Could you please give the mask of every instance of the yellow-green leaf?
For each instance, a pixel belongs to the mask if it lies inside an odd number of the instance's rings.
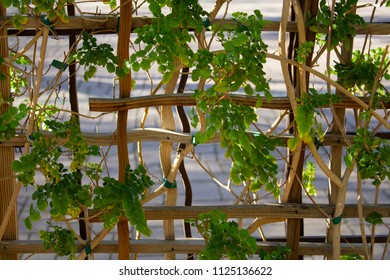
[[[300,141],[300,139],[298,138],[290,138],[292,139],[288,139],[287,144],[288,144],[288,148],[292,151],[294,152],[296,149]]]

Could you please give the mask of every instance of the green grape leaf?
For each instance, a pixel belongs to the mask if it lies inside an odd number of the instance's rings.
[[[316,166],[311,162],[307,162],[306,167],[303,172],[302,175],[302,176],[303,185],[308,195],[312,196],[316,196],[317,194],[317,192],[314,186],[313,182],[315,182],[315,176]]]
[[[172,76],[172,72],[167,72],[163,74],[162,83],[165,84],[169,82],[171,80]]]
[[[6,8],[7,8],[11,7],[13,0],[2,0],[2,5]]]
[[[244,91],[248,96],[250,96],[254,95],[254,93],[255,93],[251,85],[247,84],[246,86],[245,84]]]
[[[383,215],[377,212],[371,212],[365,219],[365,221],[373,225],[383,224]]]
[[[48,204],[46,200],[41,200],[43,201],[40,201],[37,205],[40,211],[46,211]]]
[[[107,63],[106,67],[108,72],[110,73],[114,73],[116,68],[114,64],[112,63]]]
[[[262,186],[262,185],[259,181],[255,180],[250,184],[250,186],[249,187],[252,192],[256,192],[260,190]]]
[[[242,147],[244,149],[249,153],[252,151],[252,146],[248,136],[245,135],[245,136],[240,137],[239,139],[239,143]]]
[[[225,80],[223,80],[221,81],[213,87],[215,91],[223,93],[228,91],[229,87],[228,82]]]
[[[257,98],[255,107],[256,105],[256,108],[261,108],[263,103],[261,95],[260,94],[256,96]]]
[[[31,217],[27,217],[24,219],[24,223],[27,229],[31,230],[32,228],[32,222],[30,218]]]
[[[128,74],[130,72],[131,68],[131,64],[129,60],[125,60],[123,64],[123,69],[126,74]]]
[[[287,145],[288,143],[288,148],[293,152],[295,151],[300,141],[300,139],[298,138],[290,138],[289,140],[288,138]]]

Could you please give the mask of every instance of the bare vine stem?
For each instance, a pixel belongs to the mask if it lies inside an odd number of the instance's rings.
[[[369,106],[365,102],[361,100],[335,81],[329,78],[325,75],[305,65],[301,64],[289,59],[282,56],[274,55],[276,54],[267,53],[267,57],[273,59],[285,62],[296,66],[304,68],[307,71],[322,79],[326,82],[328,82],[334,87],[339,90],[346,96],[355,102],[364,109],[369,110],[370,110]],[[383,125],[387,128],[390,129],[390,124],[382,117],[375,111],[371,110],[372,115]],[[296,100],[295,103],[296,105]]]

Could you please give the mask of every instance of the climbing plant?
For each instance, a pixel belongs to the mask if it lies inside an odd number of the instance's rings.
[[[255,254],[258,248],[256,243],[256,239],[250,235],[246,229],[239,229],[238,224],[234,221],[228,221],[226,215],[219,211],[201,214],[193,223],[206,241],[206,247],[199,254],[198,258],[202,260],[217,260],[227,258],[233,260],[243,260],[248,259],[250,255]]]
[[[355,50],[353,44],[357,26],[365,28],[367,24],[359,12],[358,0],[322,1],[311,12],[302,10],[295,0],[292,4],[297,17],[298,40],[292,56],[285,55],[286,44],[280,35],[278,49],[272,54],[263,37],[263,31],[269,23],[258,8],[248,12],[230,10],[231,1],[216,1],[213,10],[206,11],[201,0],[148,0],[143,2],[133,1],[136,13],[142,6],[151,16],[150,21],[133,30],[129,57],[121,61],[115,51],[115,46],[98,41],[98,32],[83,29],[61,63],[57,75],[61,76],[69,65],[81,67],[85,83],[93,80],[101,67],[116,81],[125,79],[132,71],[144,74],[151,80],[151,93],[156,94],[160,88],[177,83],[178,76],[189,77],[195,86],[190,93],[195,102],[188,112],[193,131],[192,148],[217,139],[231,165],[227,189],[235,195],[236,203],[260,203],[260,193],[273,196],[276,201],[287,202],[294,176],[312,201],[318,193],[315,186],[317,172],[322,171],[340,189],[336,220],[330,219],[334,225],[340,224],[344,202],[343,195],[355,165],[360,179],[368,180],[377,188],[389,180],[390,152],[388,139],[381,138],[377,133],[383,128],[388,130],[389,111],[383,104],[389,100],[389,47],[371,48],[368,35],[363,50]],[[36,53],[31,57],[17,47],[10,49],[8,57],[0,58],[0,65],[7,66],[9,71],[0,73],[0,79],[10,81],[11,98],[1,98],[0,141],[11,140],[19,135],[24,135],[26,144],[22,153],[12,165],[19,183],[33,189],[32,202],[24,222],[28,229],[43,218],[42,213],[50,213],[49,232],[39,231],[46,248],[54,248],[58,254],[75,258],[75,239],[84,244],[90,254],[91,235],[86,242],[76,232],[71,222],[80,220],[80,216],[90,211],[99,217],[108,232],[125,216],[138,232],[147,236],[151,235],[142,206],[156,180],[145,165],[136,163],[127,166],[122,181],[106,175],[104,168],[105,155],[100,147],[88,144],[81,129],[82,115],[58,106],[59,95],[51,94],[48,100],[37,102],[48,91],[59,93],[61,84],[58,80],[48,83],[50,90],[40,90]],[[257,252],[256,240],[239,222],[228,221],[224,213],[204,213],[193,223],[206,241],[206,247],[199,255],[199,259],[245,259]],[[22,30],[31,17],[39,18],[55,37],[55,23],[66,24],[70,19],[66,9],[71,4],[78,8],[79,2],[64,0],[3,0],[2,6],[16,8],[11,20],[15,29]],[[271,87],[274,77],[268,77],[265,66],[272,59],[290,68],[283,73],[288,93],[289,109],[266,131],[257,125],[261,120],[260,109],[277,99]],[[320,157],[319,152],[329,152],[323,147],[328,133],[337,126],[346,147],[344,161],[346,167],[344,173],[331,170],[325,162],[330,156]],[[342,103],[346,97],[359,104],[360,108],[354,109],[356,133],[350,140],[333,106]],[[272,253],[260,252],[261,259],[282,259],[292,254],[287,246]],[[296,155],[308,148],[314,159],[305,162],[299,175]],[[116,0],[102,1],[111,9],[107,17],[118,17],[117,33],[121,23],[118,13],[120,8]],[[194,149],[180,149],[176,156],[181,159],[187,156],[196,159]],[[382,219],[374,214],[364,221],[376,225],[386,224]],[[289,125],[280,132],[275,128],[289,115]],[[289,174],[280,174],[280,163],[288,166]],[[313,76],[320,77],[328,86],[318,86]],[[329,121],[323,109],[330,107],[333,120]],[[236,100],[237,95],[251,101],[249,105]],[[325,67],[317,67],[324,53],[326,62]],[[285,24],[290,17],[285,12],[280,20]],[[383,9],[389,6],[389,1],[382,1],[379,5]],[[240,186],[238,195],[231,189],[231,185]],[[164,178],[163,187],[175,185]],[[309,31],[318,34],[312,40],[307,35]],[[155,83],[152,70],[159,74]],[[39,173],[43,178],[43,182],[37,179]],[[37,40],[29,45],[38,45]],[[135,89],[135,80],[130,84]],[[290,153],[285,154],[285,145]],[[341,233],[336,226],[334,232]]]

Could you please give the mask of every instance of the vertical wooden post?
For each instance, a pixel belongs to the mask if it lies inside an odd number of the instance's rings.
[[[78,113],[79,111],[78,100],[76,82],[77,82],[76,75],[76,65],[77,64],[74,63],[70,64],[68,69],[69,77],[69,97],[70,101],[71,111],[74,112]],[[69,35],[69,47],[70,51],[73,48],[76,41],[76,36],[74,35]],[[67,7],[69,17],[70,16],[74,16],[75,14],[75,8],[73,4],[69,3]],[[74,116],[78,117],[78,114]]]
[[[167,142],[160,142],[160,159],[161,165],[163,172],[164,177],[167,178],[171,168],[171,162],[172,148],[171,143]],[[161,106],[161,128],[174,131],[176,127],[172,110],[172,106]],[[164,232],[164,236],[166,240],[175,240],[174,220],[164,220],[163,223]],[[166,193],[165,206],[176,206],[178,192],[176,187],[173,188],[168,188]],[[171,80],[166,84],[165,90],[164,94],[172,94],[174,91],[179,77],[179,73],[175,72],[172,76]],[[172,260],[176,258],[176,255],[173,253],[167,253],[164,258]],[[181,61],[177,58],[175,58],[175,67],[179,67]]]
[[[68,68],[68,73],[69,99],[71,110],[73,117],[79,121],[79,108],[78,101],[77,88],[76,84],[77,82],[76,63],[71,63]],[[85,218],[85,213],[86,212],[82,211],[79,216],[80,220],[79,221],[79,227],[80,237],[84,240],[88,240],[87,228],[87,224],[83,218]],[[68,38],[68,42],[69,50],[73,50],[75,46],[76,40],[76,35],[71,34]],[[75,7],[73,3],[69,2],[67,6],[68,16],[75,16]],[[81,178],[79,182],[81,185]],[[85,258],[88,259],[88,256]]]
[[[299,248],[300,237],[303,236],[303,219],[287,219],[287,244],[291,249],[292,254],[291,254],[290,258],[295,260],[303,258],[298,254]],[[300,153],[299,160],[296,172],[288,200],[288,202],[293,203],[302,203],[302,194],[300,182],[302,178],[303,165],[305,156],[305,152],[304,148],[300,151],[295,152]],[[292,172],[291,170],[288,172]]]
[[[343,150],[343,146],[331,146],[330,151],[331,158],[330,159],[330,167],[333,173],[341,179],[342,175]],[[331,133],[337,135],[342,135],[345,131],[345,116],[346,110],[343,108],[335,108],[333,119],[333,124],[332,128]],[[329,185],[328,198],[330,204],[336,204],[337,199],[339,195],[344,195],[340,192],[345,192],[346,190],[341,189],[333,182],[329,179]],[[342,61],[339,62],[343,63],[347,63],[351,61],[353,48],[353,38],[349,38],[349,43],[350,47],[348,50],[344,47],[341,48]],[[335,242],[333,235],[333,231],[336,230],[332,222],[328,226],[327,238],[327,242],[331,243]],[[339,96],[344,96],[340,91],[336,90],[336,95]],[[328,255],[327,258],[330,259],[334,259],[334,255]]]
[[[291,259],[303,259],[303,256],[298,255],[300,237],[304,235],[304,219],[287,219],[287,243],[292,250]],[[298,164],[296,165],[295,176],[293,180],[291,190],[288,198],[288,202],[295,203],[302,203],[302,186],[301,188],[302,176],[305,159],[305,148],[304,144],[301,151],[296,151],[299,155]],[[291,10],[291,20],[295,20],[298,24],[304,22],[306,13],[310,10],[311,14],[313,15],[317,14],[318,8],[318,0],[300,0],[292,4],[295,5]],[[300,97],[308,92],[309,82],[309,73],[304,71],[299,71],[296,66],[291,68],[290,73],[295,89],[296,97]],[[302,41],[315,41],[315,34],[307,29],[303,32],[299,33],[290,33],[290,38],[288,54],[290,59],[295,59],[297,49]],[[306,58],[306,65],[310,67],[311,66],[312,54]],[[290,117],[288,120],[288,126],[294,122],[293,112],[292,111]],[[289,132],[293,134],[297,134],[297,130],[294,124]],[[290,157],[290,164],[293,165],[293,157]],[[289,169],[288,173],[292,171]]]
[[[286,230],[287,240],[287,244],[291,249],[292,254],[288,258],[295,259],[299,259],[302,257],[298,255],[300,238],[303,234],[303,219],[287,219],[287,226]],[[295,172],[295,174],[287,202],[294,203],[302,203],[302,192],[300,182],[301,182],[305,155],[304,144],[301,150],[294,151],[299,154],[299,160],[295,170],[293,171],[287,168],[287,178],[290,172]],[[303,89],[300,86],[300,76],[297,67],[291,66],[289,68],[291,79],[295,89],[295,93],[296,97],[300,97]],[[289,37],[288,56],[291,60],[295,58],[296,48],[299,47],[299,38],[298,33],[290,32]],[[290,127],[290,133],[297,137],[297,129],[295,124],[293,111],[291,111],[288,119],[287,120],[287,127]],[[291,20],[296,22],[296,18],[300,15],[296,15],[295,11],[291,6]],[[291,151],[287,148],[287,152],[289,156],[289,165],[292,166],[293,157]]]
[[[16,181],[11,166],[14,159],[14,150],[12,146],[0,146],[0,221],[3,222],[3,218],[5,215],[9,204],[12,199],[13,193],[16,185]],[[8,222],[8,225],[2,239],[5,240],[14,240],[18,239],[17,205],[16,202],[13,208],[12,213]],[[10,97],[10,83],[8,75],[9,68],[3,65],[2,65],[0,69],[2,73],[6,73],[6,79],[0,81],[0,92],[3,99]],[[0,57],[8,57],[8,44],[7,29],[3,26],[0,31]],[[0,259],[17,259],[19,255],[15,254],[0,254]],[[6,16],[6,10],[0,2],[0,17]],[[0,105],[0,114],[6,110],[6,105]]]
[[[119,67],[123,67],[124,60],[129,59],[129,54],[130,38],[132,22],[132,1],[124,0],[120,0],[120,21],[118,37],[117,52],[119,60]],[[128,111],[118,111],[117,131],[118,163],[119,181],[124,182],[124,177],[125,169],[129,164],[127,134],[127,123]],[[125,260],[130,258],[129,226],[127,221],[120,221],[118,224],[118,259]],[[129,97],[131,92],[131,85],[132,81],[130,72],[123,79],[119,79],[119,97],[122,98]]]
[[[184,206],[192,206],[192,188],[191,183],[186,170],[184,159],[180,164],[179,168],[185,192],[185,199]],[[182,133],[191,133],[191,127],[183,106],[175,106],[182,126]],[[181,72],[180,82],[178,86],[177,93],[184,93],[186,84],[188,79],[189,71],[189,67],[184,67]],[[184,232],[186,238],[192,238],[191,227],[191,223],[188,221],[184,221]],[[184,143],[180,143],[178,147],[179,152],[187,147]],[[193,254],[188,254],[187,259],[191,260],[195,259]]]

